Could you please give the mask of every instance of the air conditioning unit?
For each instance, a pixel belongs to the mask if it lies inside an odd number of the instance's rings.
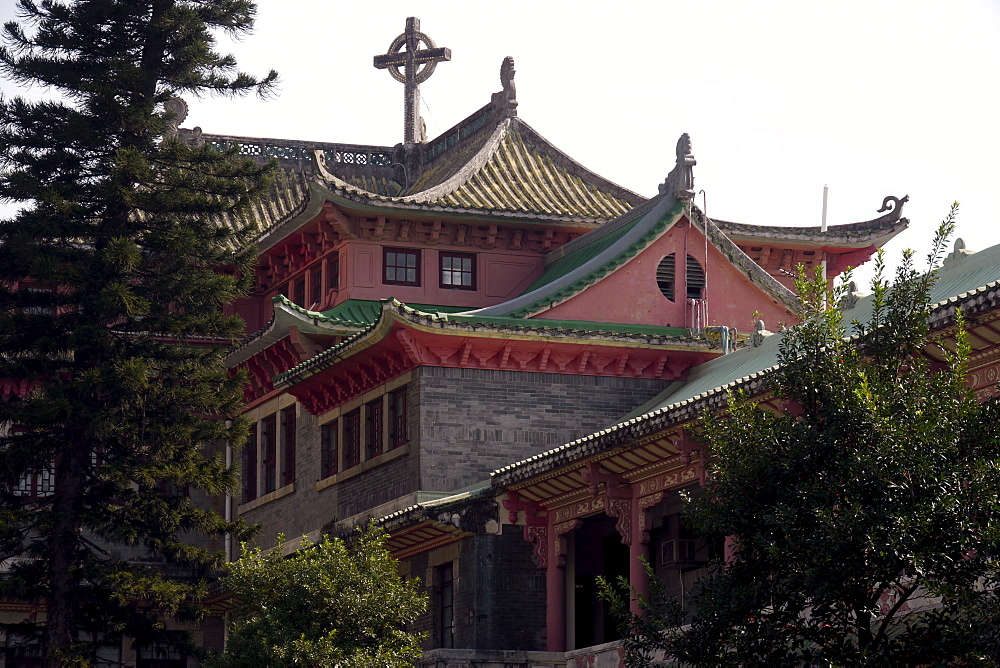
[[[706,563],[706,559],[698,555],[699,549],[704,545],[699,541],[692,539],[673,539],[662,541],[660,545],[660,566],[681,568],[695,566]]]

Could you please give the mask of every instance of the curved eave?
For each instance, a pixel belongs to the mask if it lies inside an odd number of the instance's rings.
[[[322,152],[315,152],[317,176],[331,192],[363,206],[458,215],[475,215],[579,224],[600,224],[612,219],[644,198],[598,176],[570,159],[526,125],[512,118],[505,118],[498,124],[482,147],[442,182],[424,191],[402,196],[388,196],[363,189],[338,177],[326,169]],[[537,142],[528,147],[517,130],[521,130]]]
[[[617,270],[673,227],[686,211],[684,203],[671,196],[662,195],[636,208],[644,210],[638,223],[596,256],[540,287],[500,304],[467,312],[471,315],[515,315],[519,317],[531,317],[566,301]],[[697,209],[691,208],[691,221],[702,233],[706,234],[715,247],[732,262],[756,285],[774,300],[793,312],[799,309],[799,300],[794,293],[764,271]],[[557,251],[563,256],[607,235],[622,225],[631,223],[634,218],[625,214],[602,228],[589,233],[567,244],[565,253],[562,248]]]
[[[902,217],[902,208],[907,198],[895,198],[887,197],[884,202],[895,201],[893,209],[878,218],[861,222],[828,226],[825,232],[820,226],[808,227],[791,227],[755,225],[715,220],[716,225],[733,241],[747,243],[786,243],[790,245],[823,245],[828,247],[851,248],[880,247],[907,228],[909,223],[908,219]]]
[[[714,410],[725,406],[729,392],[743,391],[752,396],[767,391],[771,385],[771,377],[779,367],[772,364],[695,395],[674,401],[643,414],[492,472],[491,479],[495,487],[508,488],[538,477],[578,466],[582,460],[607,452],[699,418],[707,410]],[[1000,278],[961,293],[942,299],[931,305],[927,324],[935,330],[953,325],[959,310],[971,316],[987,310],[1000,308]],[[760,348],[742,350],[735,354],[760,355],[762,360],[773,359],[782,337],[778,334],[766,337]],[[864,319],[869,304],[860,304],[848,313],[852,316],[859,315]],[[731,358],[727,356],[708,363],[724,363]],[[963,260],[972,264],[978,259],[973,255]],[[983,257],[983,263],[992,262],[993,257]],[[1000,273],[995,264],[990,274]],[[871,296],[863,300],[870,303]],[[677,391],[685,391],[682,385]]]
[[[541,319],[538,327],[492,325],[481,323],[449,320],[446,314],[441,315],[421,312],[395,300],[384,300],[382,304],[382,311],[377,321],[339,344],[328,349],[272,379],[276,387],[290,387],[318,373],[344,359],[357,354],[379,342],[398,324],[420,331],[439,334],[450,334],[467,338],[496,338],[511,340],[566,343],[576,345],[656,349],[666,351],[699,351],[709,353],[722,353],[721,349],[702,339],[650,334],[617,333],[601,331],[573,330],[546,327]]]
[[[228,367],[235,367],[287,336],[290,327],[296,327],[301,334],[315,334],[348,336],[356,333],[364,327],[364,323],[354,323],[332,322],[324,317],[321,313],[309,311],[293,304],[281,297],[277,297],[273,300],[274,306],[271,319],[265,327],[250,335],[226,356],[224,361]]]
[[[408,215],[423,215],[429,218],[440,217],[444,214],[452,218],[483,222],[504,219],[522,223],[554,223],[577,227],[595,228],[605,223],[608,219],[583,216],[570,216],[550,214],[526,210],[511,210],[487,209],[429,204],[402,203],[386,199],[382,196],[360,191],[352,186],[342,187],[334,183],[318,184],[323,189],[324,197],[332,203],[346,210],[364,213],[378,213],[400,215],[401,211]]]

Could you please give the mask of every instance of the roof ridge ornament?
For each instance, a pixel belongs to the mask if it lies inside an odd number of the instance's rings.
[[[514,83],[515,71],[515,63],[513,57],[508,56],[503,59],[500,71],[500,78],[502,86],[502,90],[498,93],[494,93],[491,100],[494,106],[496,107],[507,116],[516,116],[516,109],[518,105],[516,97],[516,88]]]
[[[687,202],[692,200],[695,196],[693,172],[693,168],[697,163],[691,152],[692,148],[691,141],[688,133],[683,133],[677,141],[676,150],[676,163],[664,182],[658,189],[660,194],[671,194],[678,200]]]
[[[386,54],[374,56],[374,67],[378,69],[387,69],[395,80],[404,84],[404,144],[421,143],[426,141],[426,128],[420,115],[419,102],[419,84],[427,80],[433,73],[438,62],[451,61],[451,52],[449,48],[438,48],[430,37],[420,31],[420,20],[415,17],[407,17],[405,32],[396,37],[390,45]],[[427,48],[419,48],[422,43]]]
[[[966,250],[966,244],[962,238],[956,238],[952,252],[945,258],[942,264],[942,269],[950,269],[960,264],[969,256],[974,254],[974,251]]]

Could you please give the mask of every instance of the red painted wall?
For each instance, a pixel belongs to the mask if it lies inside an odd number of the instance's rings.
[[[706,275],[708,307],[708,325],[725,325],[745,332],[753,329],[754,311],[760,312],[767,327],[775,330],[779,323],[791,324],[796,321],[792,314],[752,283],[713,246],[709,243],[706,263],[704,236],[683,219],[650,246],[617,270],[575,296],[536,317],[543,318],[691,327],[690,309],[687,304],[684,274],[686,255],[692,255],[704,268]],[[675,253],[675,301],[669,301],[657,287],[656,272],[661,259],[671,253]]]

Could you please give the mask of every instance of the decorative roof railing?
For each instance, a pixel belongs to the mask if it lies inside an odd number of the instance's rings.
[[[379,146],[316,142],[208,134],[202,134],[201,139],[220,149],[236,145],[241,155],[264,158],[276,158],[281,161],[291,161],[299,163],[303,167],[311,164],[313,150],[323,150],[328,163],[376,168],[391,168],[394,162],[393,150],[387,147]]]

